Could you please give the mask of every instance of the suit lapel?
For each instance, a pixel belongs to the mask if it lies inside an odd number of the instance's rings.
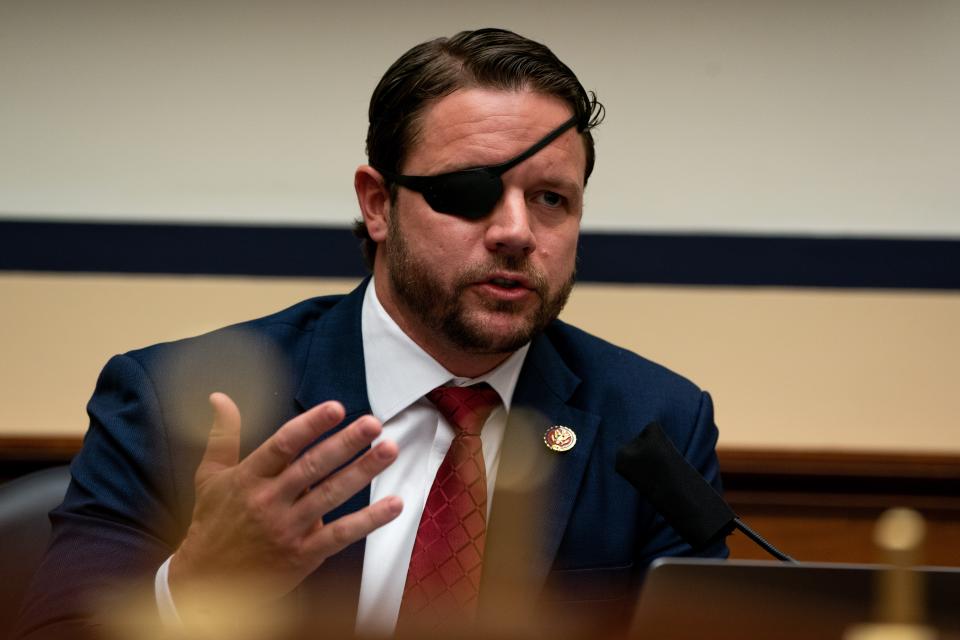
[[[348,415],[359,415],[369,411],[365,377],[361,321],[362,300],[369,280],[365,280],[362,284],[332,307],[318,319],[313,331],[301,383],[295,398],[304,410],[328,400],[335,399],[344,404]]]
[[[296,400],[304,410],[329,400],[338,400],[346,408],[346,417],[342,423],[322,436],[321,440],[334,434],[359,417],[370,412],[366,386],[361,325],[361,312],[364,293],[369,280],[365,280],[362,284],[322,315],[314,327],[301,383],[296,395]],[[322,567],[308,579],[307,592],[313,607],[319,602],[336,603],[338,615],[347,617],[345,608],[353,607],[348,616],[351,621],[355,618],[361,580],[365,542],[361,540],[327,559]],[[370,491],[369,485],[323,517],[328,522],[367,506],[370,501]]]
[[[542,519],[540,534],[529,551],[531,561],[529,579],[535,588],[543,583],[555,557],[574,506],[600,423],[600,416],[582,411],[568,404],[581,382],[562,359],[546,335],[541,334],[532,342],[514,394],[510,419],[504,444],[491,518],[491,538],[507,543],[530,538],[529,518],[518,518],[516,512],[498,521],[497,517],[509,508],[509,504],[498,512],[498,497],[502,494],[516,496],[516,484],[512,487],[504,486],[516,479],[518,473],[539,475],[541,480],[523,499]],[[545,431],[553,425],[562,425],[573,429],[577,437],[576,445],[565,453],[548,450],[543,439]],[[497,558],[493,558],[490,564],[494,574],[490,579],[496,582]]]

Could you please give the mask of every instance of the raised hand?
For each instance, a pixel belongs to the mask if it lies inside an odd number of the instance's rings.
[[[195,475],[196,503],[187,535],[172,558],[168,576],[170,591],[175,603],[195,584],[245,585],[255,599],[266,603],[290,591],[329,557],[395,518],[403,508],[399,497],[390,496],[334,521],[325,522],[323,516],[361,489],[397,458],[397,444],[385,440],[340,470],[336,470],[381,435],[382,426],[374,416],[365,416],[300,455],[311,442],[344,419],[345,409],[336,401],[320,404],[287,422],[244,460],[239,460],[241,417],[236,405],[226,394],[216,393],[209,396],[215,415],[206,450]]]

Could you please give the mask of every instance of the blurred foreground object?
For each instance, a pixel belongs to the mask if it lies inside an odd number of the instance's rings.
[[[935,640],[938,636],[936,630],[924,624],[926,607],[926,592],[923,574],[914,569],[922,562],[926,528],[924,518],[915,510],[903,508],[894,508],[884,512],[878,520],[874,533],[874,541],[881,553],[882,561],[890,566],[878,573],[875,582],[874,616],[876,623],[853,626],[844,636],[845,640]]]

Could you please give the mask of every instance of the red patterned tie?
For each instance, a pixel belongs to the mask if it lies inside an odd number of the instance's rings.
[[[461,621],[474,615],[478,598],[486,529],[487,484],[480,432],[490,413],[501,402],[498,395],[486,382],[468,387],[439,387],[426,395],[454,428],[456,433],[431,487],[418,529],[410,563],[399,616],[400,626],[439,627],[453,619]]]

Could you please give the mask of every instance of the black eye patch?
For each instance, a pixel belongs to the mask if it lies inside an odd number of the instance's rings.
[[[480,219],[490,214],[503,193],[502,174],[540,151],[577,122],[577,116],[574,116],[516,157],[499,164],[462,170],[430,176],[412,176],[395,174],[381,170],[381,174],[388,179],[408,189],[421,193],[426,201],[434,211],[473,220]]]

